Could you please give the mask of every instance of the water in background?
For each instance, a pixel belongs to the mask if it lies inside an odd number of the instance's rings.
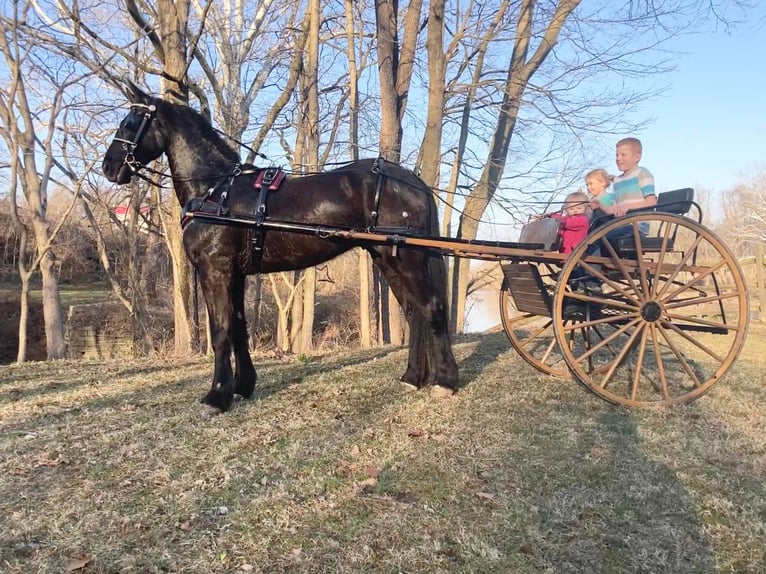
[[[467,311],[465,329],[465,333],[480,333],[488,330],[494,327],[500,323],[499,304],[499,291],[495,290],[481,290],[470,295],[466,302]]]

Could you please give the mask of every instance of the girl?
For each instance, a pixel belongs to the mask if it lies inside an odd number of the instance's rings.
[[[560,224],[559,228],[560,244],[559,251],[563,253],[571,253],[574,249],[587,235],[590,221],[588,215],[588,205],[589,197],[583,192],[575,192],[570,194],[565,198],[564,209],[564,214],[555,213],[550,215],[551,218],[558,219]]]
[[[587,173],[585,177],[586,186],[591,200],[591,208],[593,209],[592,220],[598,220],[608,214],[600,207],[607,206],[611,206],[614,202],[614,194],[606,192],[614,180],[614,176],[610,175],[606,170],[599,168]]]

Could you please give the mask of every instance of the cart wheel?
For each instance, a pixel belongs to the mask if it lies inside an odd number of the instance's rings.
[[[565,362],[576,378],[587,388],[607,401],[628,406],[667,405],[688,403],[700,397],[719,381],[730,368],[744,344],[749,320],[748,292],[742,272],[730,251],[711,230],[689,219],[665,213],[654,212],[626,216],[613,221],[591,233],[574,251],[562,269],[559,282],[569,288],[557,288],[553,306],[553,329]],[[580,345],[561,345],[571,339],[573,331],[580,334]],[[639,233],[639,225],[651,228],[645,237]]]
[[[526,361],[540,371],[553,376],[565,376],[568,372],[568,368],[558,348],[553,329],[553,321],[551,317],[519,312],[514,303],[513,298],[508,290],[502,290],[500,300],[500,312],[503,328],[513,347]]]

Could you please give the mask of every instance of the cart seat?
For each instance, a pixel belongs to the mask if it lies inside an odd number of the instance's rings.
[[[694,204],[694,190],[690,188],[684,188],[661,193],[657,197],[657,204],[650,208],[632,211],[630,214],[644,212],[655,212],[670,213],[676,215],[686,215]],[[641,249],[645,252],[659,252],[662,248],[664,235],[662,225],[655,235],[641,236]],[[614,241],[613,245],[618,252],[629,256],[636,252],[634,236],[624,236]],[[666,250],[674,250],[675,231],[667,240]]]
[[[520,235],[518,243],[534,245],[539,245],[539,248],[546,251],[557,251],[559,247],[559,219],[545,217],[535,221],[531,221],[523,226]]]

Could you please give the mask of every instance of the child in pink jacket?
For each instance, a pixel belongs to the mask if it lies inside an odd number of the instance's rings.
[[[571,253],[574,249],[588,234],[590,221],[588,214],[589,197],[583,192],[573,192],[568,195],[565,200],[563,213],[553,213],[548,216],[552,218],[558,219],[560,223],[559,227],[560,245],[559,251],[563,253]]]

